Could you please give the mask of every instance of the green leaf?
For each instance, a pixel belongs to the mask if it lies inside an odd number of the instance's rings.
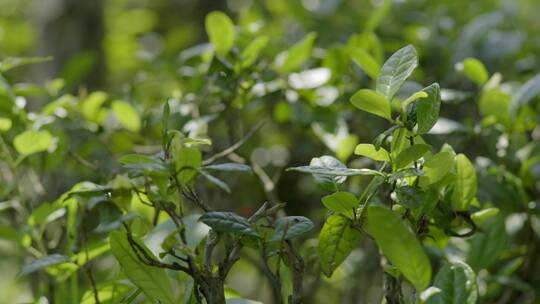
[[[12,120],[8,118],[2,118],[4,117],[0,118],[0,132],[5,132],[10,130],[12,126]]]
[[[417,54],[415,49],[412,45],[408,45],[393,54],[384,64],[379,75],[377,82],[376,91],[385,96],[387,100],[391,101],[394,96],[401,87],[405,81],[412,73],[418,64]]]
[[[437,82],[423,89],[423,91],[429,95],[427,97],[419,99],[416,103],[416,112],[418,129],[417,132],[418,134],[422,134],[426,133],[434,126],[438,119],[440,108],[441,97],[440,96],[440,88]]]
[[[359,202],[355,195],[349,192],[339,191],[327,196],[322,198],[322,202],[325,207],[334,212],[343,214],[352,219],[354,219],[355,215],[354,209],[358,208]]]
[[[39,270],[44,269],[50,266],[66,263],[70,262],[69,257],[63,255],[57,254],[52,254],[39,259],[33,261],[23,266],[19,276],[24,276],[32,273]]]
[[[259,36],[254,39],[251,43],[247,45],[243,51],[242,50],[241,57],[243,58],[242,62],[242,66],[244,67],[248,67],[252,65],[255,61],[259,55],[261,51],[265,48],[269,41],[269,38],[266,36]]]
[[[388,152],[383,148],[379,148],[378,151],[375,146],[371,144],[358,144],[353,152],[357,155],[365,156],[374,160],[381,161],[390,162],[390,156]]]
[[[368,219],[366,227],[368,232],[376,241],[379,247],[383,253],[390,261],[416,288],[419,291],[424,289],[429,285],[431,277],[431,265],[421,245],[414,234],[407,228],[398,215],[386,208],[379,206],[370,206],[367,213]]]
[[[401,168],[405,167],[409,165],[423,156],[431,150],[431,146],[426,144],[416,144],[407,148],[400,152],[394,161],[395,168]]]
[[[487,220],[491,218],[499,213],[499,209],[497,208],[487,208],[473,213],[472,215],[471,213],[471,219],[477,224],[481,224],[485,222]]]
[[[338,169],[341,170],[345,170],[346,166],[341,162],[337,159],[331,156],[320,156],[322,157],[312,159],[309,166],[296,167],[287,169],[288,171],[290,170],[313,174],[313,176],[317,182],[323,189],[331,191],[335,191],[340,183],[341,184],[346,180],[346,176],[337,176],[324,173],[328,172],[332,172]]]
[[[121,303],[123,304],[127,302],[122,302],[123,298],[134,288],[128,284],[122,283],[118,283],[114,282],[112,283],[108,283],[98,284],[97,287],[98,298],[101,304],[108,304]],[[97,304],[95,300],[94,290],[91,288],[85,292],[80,300],[80,304]]]
[[[115,116],[123,127],[128,130],[135,133],[139,131],[141,127],[141,120],[139,115],[137,111],[128,103],[120,100],[112,101],[111,109]]]
[[[507,237],[504,218],[502,216],[498,216],[491,219],[480,227],[486,233],[477,233],[469,240],[470,248],[467,254],[467,263],[477,272],[482,269],[487,268],[494,264],[507,246]]]
[[[249,235],[259,237],[258,233],[252,229],[251,224],[244,218],[232,212],[209,212],[202,215],[199,220],[213,229],[217,231],[228,232],[236,233],[244,235]]]
[[[473,270],[466,264],[463,262],[457,261],[455,262],[445,264],[440,270],[435,278],[434,286],[440,289],[440,292],[429,299],[426,303],[429,304],[473,304],[477,303],[478,297],[478,289],[476,281],[476,276]]]
[[[331,168],[319,166],[313,166],[304,166],[288,168],[288,170],[297,171],[305,173],[317,174],[318,175],[339,176],[343,176],[343,177],[347,176],[368,175],[374,175],[385,176],[385,174],[381,172],[375,170],[369,169],[364,169],[342,168]]]
[[[49,132],[45,130],[39,131],[28,130],[20,134],[15,137],[13,142],[14,146],[18,153],[24,156],[40,152],[46,151],[54,147],[55,143],[53,138]]]
[[[479,110],[482,116],[487,117],[491,116],[495,117],[498,122],[506,126],[510,126],[512,122],[510,115],[510,105],[512,97],[508,94],[504,92],[499,89],[491,89],[489,90],[484,90],[482,94],[478,104]]]
[[[292,46],[286,54],[283,63],[280,68],[283,73],[288,73],[297,69],[308,59],[310,58],[313,44],[317,35],[314,33],[308,33],[303,39]]]
[[[406,168],[393,173],[392,173],[388,179],[388,183],[393,183],[398,180],[407,177],[417,176],[421,176],[425,174],[425,171],[420,169],[414,168]]]
[[[320,233],[318,243],[318,248],[321,266],[323,272],[326,276],[330,277],[334,271],[347,257],[358,243],[362,234],[353,228],[351,220],[341,215],[331,215],[326,221]]]
[[[232,47],[234,43],[235,37],[234,25],[230,18],[225,14],[221,12],[217,11],[213,11],[206,16],[205,21],[205,28],[208,35],[210,41],[214,47],[215,51],[220,55],[225,55]]]
[[[163,268],[153,267],[142,263],[137,256],[130,244],[126,234],[119,231],[115,231],[110,234],[110,239],[109,239],[111,251],[122,267],[122,271],[131,282],[141,289],[151,299],[159,300],[161,303],[172,304],[176,303],[168,276]],[[138,240],[133,240],[137,242],[150,257],[155,258],[151,252],[146,247],[143,243]]]
[[[351,47],[347,50],[352,60],[358,65],[359,65],[366,74],[373,79],[377,79],[379,74],[380,66],[378,62],[365,50],[360,48],[355,47]]]
[[[456,170],[456,178],[451,198],[452,205],[454,209],[459,210],[465,210],[470,205],[471,201],[475,198],[477,190],[477,181],[476,172],[474,166],[466,156],[462,154],[458,154],[455,158]]]
[[[231,193],[231,190],[227,183],[226,183],[218,178],[209,174],[203,170],[202,170],[200,171],[199,171],[203,177],[204,177],[210,182],[218,187],[224,191],[228,193]]]
[[[540,93],[540,73],[539,73],[529,80],[523,85],[512,95],[512,99],[510,109],[511,113],[515,116],[518,112],[521,107],[527,104],[536,96]]]
[[[202,163],[202,157],[201,153],[198,149],[194,148],[178,147],[173,148],[173,158],[175,162],[175,166],[177,171],[177,175],[178,179],[181,184],[188,184],[193,183],[194,179],[197,175],[200,167]]]
[[[424,192],[420,188],[406,185],[395,189],[396,196],[398,203],[408,208],[412,209],[419,208],[422,204],[424,196]]]
[[[391,121],[391,108],[390,103],[387,98],[379,93],[369,89],[362,89],[358,91],[351,97],[350,102],[357,108],[362,110],[384,118]]]
[[[233,171],[250,172],[252,171],[250,166],[242,164],[236,163],[224,163],[220,164],[216,164],[204,166],[203,169],[209,170],[226,171]]]
[[[4,72],[12,69],[18,67],[30,64],[40,63],[45,62],[52,61],[53,57],[52,56],[48,56],[46,57],[8,57],[0,61],[0,72]]]
[[[421,185],[429,185],[435,183],[439,181],[447,175],[454,166],[454,155],[449,152],[440,152],[425,160],[423,167],[423,169],[426,173],[422,176],[420,181]]]
[[[81,104],[81,111],[84,117],[88,120],[96,123],[100,123],[100,114],[102,107],[103,103],[107,100],[108,96],[105,92],[97,91],[93,92],[84,99]]]
[[[301,216],[288,216],[279,218],[275,221],[274,226],[276,230],[272,238],[272,241],[277,241],[288,240],[302,235],[312,230],[314,226],[311,220],[305,217]]]
[[[489,75],[485,67],[482,62],[475,58],[466,58],[459,67],[466,76],[478,85],[480,86],[487,82]]]

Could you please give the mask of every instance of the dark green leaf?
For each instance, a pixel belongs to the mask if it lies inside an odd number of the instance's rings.
[[[408,208],[413,209],[417,208],[421,206],[424,193],[420,188],[411,186],[403,186],[395,189],[395,191],[398,203]]]
[[[426,144],[416,144],[407,148],[400,152],[394,161],[395,167],[399,169],[407,166],[416,161],[430,151],[431,146]]]
[[[57,254],[52,254],[31,262],[23,266],[19,276],[24,276],[39,270],[44,269],[50,266],[66,263],[70,262],[69,257],[63,255]]]
[[[418,127],[417,132],[421,134],[427,133],[436,123],[438,119],[439,115],[441,98],[440,95],[440,89],[439,84],[435,83],[423,89],[424,92],[428,94],[428,96],[424,98],[419,99],[416,103],[416,109],[417,123]]]
[[[286,217],[282,217],[276,220],[274,224],[276,231],[272,238],[272,241],[276,241],[287,240],[300,236],[310,231],[314,226],[311,220],[305,217],[301,216],[288,216]]]
[[[198,219],[213,229],[217,231],[237,233],[239,234],[255,236],[257,237],[259,236],[256,231],[252,229],[251,224],[244,218],[232,212],[207,212]]]

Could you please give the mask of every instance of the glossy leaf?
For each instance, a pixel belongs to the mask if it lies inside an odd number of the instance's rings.
[[[466,263],[457,261],[457,262],[448,263],[441,268],[435,278],[434,286],[440,289],[440,292],[429,299],[426,303],[429,304],[473,304],[477,303],[478,297],[478,289],[476,281],[476,276],[473,270]]]
[[[305,217],[301,216],[288,216],[279,218],[275,221],[274,226],[276,230],[272,238],[272,241],[276,241],[287,240],[301,236],[313,229],[314,225],[313,225],[312,221]]]
[[[439,115],[441,99],[440,94],[440,89],[439,84],[435,83],[423,89],[423,91],[429,95],[427,97],[419,99],[416,103],[416,111],[417,123],[418,127],[417,132],[421,134],[427,133],[437,122]]]
[[[379,93],[372,90],[366,89],[361,89],[352,96],[350,100],[353,105],[359,109],[373,114],[384,118],[391,121],[391,107],[389,102],[387,98]]]
[[[402,86],[405,81],[412,73],[418,64],[417,54],[415,49],[412,45],[408,45],[403,48],[395,52],[384,64],[380,72],[377,84],[376,91],[385,96],[387,100],[391,100],[397,92]]]
[[[446,176],[454,166],[454,155],[449,152],[439,152],[426,160],[423,166],[423,170],[425,170],[425,174],[421,177],[421,185],[427,185],[435,183],[439,181]]]
[[[23,266],[18,276],[24,276],[30,274],[39,270],[45,269],[50,266],[66,263],[70,261],[69,257],[63,255],[57,254],[52,254],[39,259],[33,261]]]
[[[219,164],[216,164],[204,166],[203,169],[209,170],[224,171],[234,171],[251,172],[251,167],[247,165],[243,164],[235,163],[223,163]]]
[[[129,280],[138,287],[142,289],[145,294],[151,299],[155,299],[165,304],[174,304],[176,303],[168,276],[163,268],[153,267],[142,263],[137,256],[130,244],[126,234],[119,231],[111,232],[109,239],[111,251],[116,259],[122,267],[122,271]],[[146,252],[149,256],[155,258],[151,252],[146,248],[142,242],[135,240]]]
[[[320,233],[318,243],[318,248],[321,266],[323,272],[326,276],[330,277],[336,268],[344,261],[354,248],[358,245],[361,235],[359,231],[352,228],[352,221],[344,216],[338,215],[331,215],[326,221]]]
[[[256,231],[252,228],[250,223],[244,218],[232,212],[209,212],[202,215],[199,220],[213,229],[217,231],[226,232],[236,233],[244,235],[259,236]]]
[[[431,265],[421,245],[414,234],[406,227],[397,214],[386,208],[379,206],[370,206],[367,211],[368,219],[366,228],[369,234],[374,238],[382,252],[399,271],[415,286],[417,290],[422,290],[429,286],[431,275]]]
[[[234,25],[230,18],[225,14],[221,12],[217,11],[213,11],[206,16],[205,21],[205,28],[210,41],[212,44],[216,52],[220,55],[225,55],[232,47],[234,43],[235,37]]]
[[[367,157],[373,159],[373,160],[389,162],[390,160],[390,156],[388,152],[383,148],[376,149],[374,145],[370,144],[361,144],[357,145],[354,151],[355,155],[359,155]]]
[[[452,206],[457,210],[465,210],[470,205],[471,201],[475,198],[477,189],[477,184],[476,171],[473,165],[470,161],[466,156],[462,154],[458,154],[455,158],[456,170],[456,179],[454,184],[454,188],[451,196]]]

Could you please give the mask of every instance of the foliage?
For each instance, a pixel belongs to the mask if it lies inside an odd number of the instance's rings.
[[[230,11],[205,11],[203,20],[194,15],[180,22],[166,0],[142,6],[143,1],[106,3],[101,51],[80,52],[55,79],[29,84],[33,71],[67,58],[26,56],[34,38],[22,17],[8,16],[2,11],[21,11],[25,1],[0,4],[0,69],[0,196],[0,252],[10,262],[20,265],[12,290],[24,289],[20,296],[0,285],[7,302],[64,303],[375,303],[451,303],[533,303],[539,294],[540,209],[537,199],[540,193],[539,79],[538,45],[531,40],[540,30],[533,26],[535,2],[526,0],[503,4],[484,0],[472,4],[467,1],[357,1],[270,1],[229,4]],[[101,83],[90,79],[99,65],[106,65],[108,74]]]

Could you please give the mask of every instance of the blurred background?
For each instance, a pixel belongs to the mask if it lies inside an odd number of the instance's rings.
[[[204,188],[203,197],[217,208],[248,215],[265,200],[286,201],[288,215],[307,215],[320,225],[325,215],[319,198],[326,193],[317,187],[311,176],[283,171],[287,167],[308,164],[311,158],[326,154],[336,156],[351,167],[374,166],[369,161],[351,156],[353,147],[360,142],[370,142],[387,127],[386,122],[355,110],[347,103],[350,95],[360,88],[373,87],[373,80],[349,58],[346,46],[365,45],[380,63],[393,51],[412,43],[419,52],[420,66],[404,90],[409,92],[437,81],[444,90],[440,116],[446,119],[425,139],[439,148],[446,141],[473,159],[485,157],[502,158],[499,133],[482,134],[477,130],[482,117],[477,108],[478,88],[459,71],[459,63],[469,56],[483,61],[490,74],[498,72],[509,87],[516,87],[540,71],[540,0],[441,0],[437,1],[421,0],[227,0],[0,0],[0,57],[51,56],[51,60],[14,69],[2,75],[22,94],[28,112],[39,112],[48,104],[67,96],[86,101],[95,92],[107,92],[107,100],[120,99],[130,102],[140,115],[142,123],[140,130],[120,130],[108,121],[78,126],[76,116],[66,123],[48,122],[58,138],[57,150],[28,160],[36,170],[24,175],[24,190],[34,206],[53,201],[79,181],[98,182],[121,171],[114,157],[133,152],[155,152],[160,146],[159,114],[165,101],[170,100],[174,127],[186,133],[211,137],[213,141],[209,154],[227,147],[241,138],[261,120],[266,123],[238,152],[238,157],[259,167],[275,187],[268,191],[253,175],[224,176],[234,193],[226,196],[216,187]],[[237,45],[241,49],[260,34],[270,37],[268,46],[262,50],[260,63],[240,83],[254,89],[244,99],[231,99],[235,106],[231,111],[226,104],[227,80],[223,67],[211,67],[205,52],[209,47],[203,19],[213,10],[223,11],[233,20],[238,31]],[[319,286],[310,303],[372,303],[380,297],[381,276],[374,245],[366,241],[332,278],[313,283]],[[0,303],[34,303],[39,278],[16,279],[16,274],[25,260],[20,248],[0,240]],[[313,50],[302,65],[304,69],[327,68],[332,76],[318,84],[316,78],[300,84],[291,83],[290,73],[268,72],[280,55],[311,32],[317,33]],[[253,268],[241,263],[228,283],[247,297],[268,302],[268,288]],[[497,206],[512,203],[517,207],[507,207],[505,215],[519,214],[523,204],[514,201],[511,190],[494,198],[492,191],[501,181],[494,177],[480,182],[480,200]],[[539,280],[527,282],[525,278],[500,285],[496,292],[484,287],[485,303],[499,303],[507,287],[511,289],[508,299],[520,298],[514,294],[529,294]],[[537,102],[530,105],[532,124],[522,142],[537,140],[538,107]],[[106,281],[113,258],[105,257],[96,267],[96,277]],[[350,183],[351,190],[358,192],[367,181],[359,177]],[[520,167],[520,161],[512,158],[503,166],[509,170]],[[0,212],[0,223],[11,225],[9,215]],[[80,158],[88,161],[96,166],[83,166]],[[534,175],[530,195],[536,192]],[[523,238],[517,248],[525,244],[529,238]],[[52,235],[62,232],[52,229],[47,232]]]

